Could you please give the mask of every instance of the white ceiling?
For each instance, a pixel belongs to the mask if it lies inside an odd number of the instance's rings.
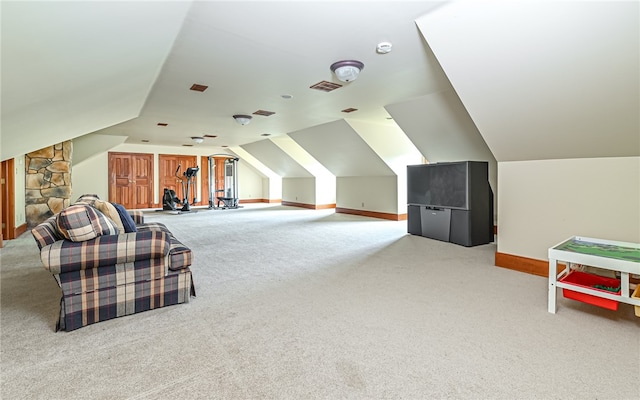
[[[286,134],[302,137],[345,118],[375,124],[392,124],[391,115],[428,159],[447,159],[456,138],[478,133],[498,161],[526,159],[640,155],[638,124],[638,2],[481,2],[481,8],[474,2],[386,1],[180,1],[34,2],[2,0],[2,160],[58,142],[93,133],[127,137],[126,142],[178,146],[191,143],[190,136],[218,135],[197,146],[219,152],[221,146],[239,146]],[[358,59],[366,65],[358,79],[329,94],[308,88],[321,80],[339,83],[329,69],[330,64],[341,59]],[[250,124],[242,127],[233,121],[232,114],[250,114],[260,109],[275,112],[271,117],[255,116]],[[391,41],[394,49],[387,55],[376,54],[375,47],[380,41]],[[456,109],[443,111],[439,99],[453,96]],[[429,144],[440,135],[451,146],[439,150]],[[193,83],[210,86],[204,93],[189,91]],[[346,115],[340,111],[353,106],[357,111]],[[290,101],[280,97],[282,93],[294,96]]]
[[[426,56],[424,42],[414,20],[438,6],[440,2],[216,1],[180,2],[52,2],[43,7],[41,3],[3,2],[3,114],[10,118],[32,111],[35,104],[42,104],[38,114],[46,109],[53,98],[61,108],[72,104],[75,116],[61,115],[60,121],[47,111],[48,123],[29,127],[30,133],[36,130],[49,131],[64,123],[66,132],[77,136],[88,133],[86,124],[71,132],[66,121],[96,112],[112,114],[112,118],[100,118],[105,124],[98,133],[128,136],[127,142],[136,143],[147,140],[154,144],[171,145],[191,144],[190,136],[217,135],[217,139],[206,139],[204,146],[222,145],[235,146],[263,139],[262,134],[280,135],[344,118],[341,110],[350,107],[360,109],[348,116],[387,123],[384,105],[438,90],[444,76]],[[328,66],[341,59],[357,59],[366,64],[360,78],[329,94],[308,88],[323,80],[338,83]],[[128,113],[110,111],[114,99],[100,107],[89,99],[104,92],[117,94]],[[271,117],[255,116],[248,126],[239,126],[232,118],[232,114],[250,114],[260,109],[275,112]],[[382,41],[392,41],[394,51],[385,55],[376,54],[376,45]],[[204,93],[188,90],[195,83],[210,86]],[[282,94],[292,94],[292,100],[281,99]],[[168,127],[157,127],[160,122],[168,123]]]
[[[488,2],[461,2],[443,7],[423,17],[417,22],[465,107],[497,160],[504,161],[568,158],[640,156],[640,1],[557,1],[525,2],[493,1]]]

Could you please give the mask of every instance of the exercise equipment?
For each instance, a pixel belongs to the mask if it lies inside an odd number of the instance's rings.
[[[179,164],[174,175],[181,181],[183,199],[178,198],[174,190],[166,188],[164,188],[163,201],[163,210],[170,211],[179,211],[179,213],[187,212],[191,212],[191,206],[196,204],[198,202],[197,193],[196,177],[200,167],[188,167],[181,177],[179,173],[182,165]],[[189,200],[192,188],[194,193],[191,204]],[[183,206],[178,210],[178,205]]]
[[[238,196],[238,187],[237,164],[240,158],[227,154],[217,154],[208,157],[209,169],[209,209],[232,209],[243,208],[238,205],[239,201]],[[224,163],[224,173],[223,188],[216,188],[216,159],[225,158]]]

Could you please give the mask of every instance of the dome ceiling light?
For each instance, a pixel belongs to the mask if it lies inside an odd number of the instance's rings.
[[[192,141],[196,143],[196,144],[200,144],[204,142],[204,138],[202,137],[191,137]]]
[[[362,62],[355,60],[344,60],[333,63],[330,67],[331,71],[336,75],[337,79],[344,82],[349,82],[355,80],[358,76],[360,72],[364,67],[364,65]]]
[[[241,125],[246,125],[251,122],[252,117],[249,115],[244,115],[236,114],[238,115],[233,115],[233,117],[236,121],[238,123]]]

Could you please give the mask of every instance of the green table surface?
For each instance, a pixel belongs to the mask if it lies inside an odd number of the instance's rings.
[[[615,245],[590,242],[573,238],[555,247],[556,250],[568,251],[578,253],[616,259],[634,262],[640,262],[640,248],[627,247]]]

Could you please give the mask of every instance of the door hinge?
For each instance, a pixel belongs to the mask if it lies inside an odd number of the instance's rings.
[[[5,229],[6,228],[6,224],[4,223],[2,223],[2,229]]]
[[[5,178],[1,178],[0,180],[0,184],[5,184]]]

